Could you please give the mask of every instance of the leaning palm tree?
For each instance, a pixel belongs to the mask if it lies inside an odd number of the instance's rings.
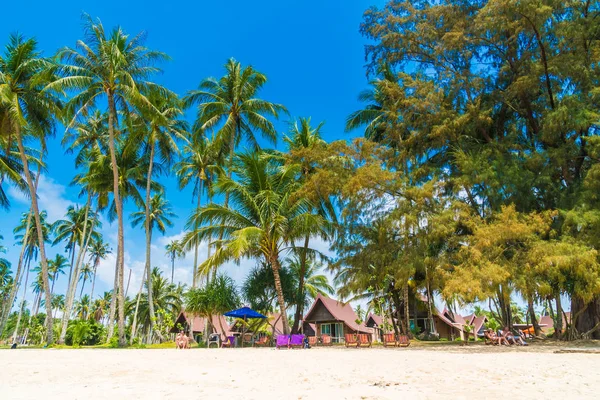
[[[191,183],[193,184],[192,203],[196,197],[196,210],[200,208],[203,194],[209,192],[222,164],[223,155],[219,143],[204,136],[199,133],[194,133],[183,149],[183,158],[175,165],[175,169],[179,184],[179,188],[182,189]],[[198,250],[200,242],[189,243],[194,249],[194,254],[192,282],[192,288],[196,287],[196,281],[198,262]],[[207,247],[210,255],[210,246]]]
[[[171,284],[173,284],[174,276],[174,267],[175,259],[180,258],[184,258],[185,254],[183,247],[180,241],[176,240],[173,240],[165,246],[166,254],[170,258],[172,266],[171,277]]]
[[[203,207],[190,218],[186,227],[192,231],[186,235],[185,240],[202,240],[218,238],[222,234],[223,238],[214,254],[200,266],[199,273],[204,274],[228,261],[249,257],[260,258],[273,269],[274,280],[279,308],[282,315],[287,315],[279,271],[281,267],[281,255],[292,250],[294,241],[307,235],[324,235],[326,222],[322,216],[311,213],[311,203],[301,196],[295,196],[296,183],[294,175],[281,173],[281,164],[276,157],[271,157],[263,153],[240,154],[234,162],[233,169],[238,181],[224,176],[214,187],[217,194],[229,194],[233,200],[231,206],[212,204]],[[285,333],[289,332],[288,320],[283,318]]]
[[[51,92],[43,90],[48,73],[52,65],[50,61],[41,57],[37,49],[37,42],[33,39],[26,39],[20,35],[11,35],[4,53],[0,58],[0,107],[5,113],[10,136],[16,140],[31,201],[34,222],[37,228],[41,266],[43,271],[43,282],[46,299],[47,324],[46,322],[47,343],[53,343],[53,324],[48,269],[37,195],[37,188],[32,177],[29,165],[29,161],[23,144],[25,135],[29,135],[39,138],[44,149],[44,137],[54,131],[54,116],[61,113],[59,103]]]
[[[295,300],[297,311],[300,315],[304,315],[304,309],[309,306],[319,293],[327,296],[334,294],[334,289],[329,283],[327,276],[318,273],[322,267],[322,264],[316,260],[315,256],[310,256],[303,261],[302,254],[286,259],[286,262],[293,274],[296,278],[299,286],[303,286],[298,288]]]
[[[116,147],[119,136],[117,130],[117,112],[119,108],[127,109],[135,105],[148,104],[147,100],[141,91],[152,84],[146,80],[152,75],[159,71],[155,66],[157,62],[167,59],[163,53],[148,50],[143,44],[145,35],[141,34],[131,38],[119,26],[107,34],[100,20],[95,21],[89,16],[84,14],[85,24],[85,39],[77,42],[76,48],[62,48],[57,55],[65,63],[59,71],[62,77],[51,84],[48,88],[59,90],[75,89],[80,91],[69,102],[68,110],[74,119],[81,113],[93,107],[102,98],[106,99],[108,106],[108,128],[109,138],[108,142],[113,179],[113,193],[118,223],[118,237],[116,270],[117,274],[115,289],[118,299],[118,326],[119,342],[123,347],[126,343],[125,334],[124,262],[124,231],[123,206],[119,189],[120,176],[117,161],[117,152]]]
[[[176,216],[171,210],[171,206],[162,194],[156,194],[151,198],[149,206],[145,206],[145,211],[140,210],[131,215],[132,226],[135,227],[143,223],[145,227],[149,230],[149,240],[146,241],[146,251],[148,255],[150,248],[152,235],[152,231],[156,228],[160,233],[164,234],[167,227],[172,227],[173,223],[171,219]],[[148,290],[148,311],[150,314],[150,332],[153,328],[154,310],[152,297],[153,291],[149,289],[152,288],[152,282],[148,276],[146,283]],[[137,317],[137,307],[134,316],[134,322],[132,326],[132,336],[134,336],[135,330],[135,324]],[[138,293],[138,301],[135,303],[139,303],[140,293]]]
[[[101,237],[91,242],[89,250],[90,256],[90,261],[93,266],[92,288],[91,289],[90,298],[93,300],[96,278],[97,269],[99,265],[101,260],[105,259],[112,252],[108,244],[104,242]]]

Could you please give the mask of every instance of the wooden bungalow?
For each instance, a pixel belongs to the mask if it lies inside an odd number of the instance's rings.
[[[391,322],[384,318],[376,314],[371,313],[367,318],[364,323],[365,327],[372,330],[372,336],[373,341],[382,341],[383,337],[383,334],[390,333],[394,333],[394,331]]]
[[[184,332],[189,336],[190,327],[191,325],[194,340],[198,341],[206,339],[205,335],[209,335],[213,333],[217,333],[221,335],[222,339],[230,334],[230,328],[224,316],[213,316],[210,324],[207,325],[209,318],[196,316],[192,320],[183,310],[178,316],[169,332],[172,333],[176,333],[183,329]],[[206,330],[210,328],[210,332]]]
[[[305,317],[303,326],[307,335],[312,336],[307,330],[313,330],[314,336],[329,335],[332,339],[332,343],[344,343],[345,334],[354,334],[358,333],[371,334],[370,329],[360,325],[356,322],[358,318],[356,314],[349,303],[345,304],[334,299],[329,298],[319,294]],[[314,329],[309,325],[314,323]]]

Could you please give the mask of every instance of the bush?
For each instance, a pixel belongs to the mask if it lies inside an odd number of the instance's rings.
[[[111,348],[119,348],[119,343],[118,336],[116,335],[114,335],[110,340],[108,344],[108,347]]]
[[[85,345],[96,345],[102,343],[106,336],[106,334],[103,326],[94,321],[78,320],[73,320],[68,323],[67,332],[65,338],[65,344],[74,346]]]

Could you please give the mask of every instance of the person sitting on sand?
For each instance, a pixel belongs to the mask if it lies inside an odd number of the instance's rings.
[[[510,330],[508,326],[505,326],[502,332],[502,336],[506,339],[506,341],[510,344],[527,345],[525,343],[521,337],[516,337]]]
[[[180,332],[176,335],[175,339],[176,349],[180,349],[181,348],[180,345],[182,333]]]
[[[493,344],[501,345],[505,339],[501,336],[496,335],[492,329],[487,329],[484,334],[486,338],[487,339]]]

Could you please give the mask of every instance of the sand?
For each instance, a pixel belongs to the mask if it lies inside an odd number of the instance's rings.
[[[241,349],[195,349],[184,351],[171,350],[55,349],[44,350],[26,349],[0,351],[0,399],[86,399],[213,399],[353,399],[450,398],[454,399],[501,398],[598,398],[600,387],[600,354],[554,353],[555,349],[507,348],[472,346],[468,348],[400,349],[374,348],[370,349],[318,348],[309,350]]]

